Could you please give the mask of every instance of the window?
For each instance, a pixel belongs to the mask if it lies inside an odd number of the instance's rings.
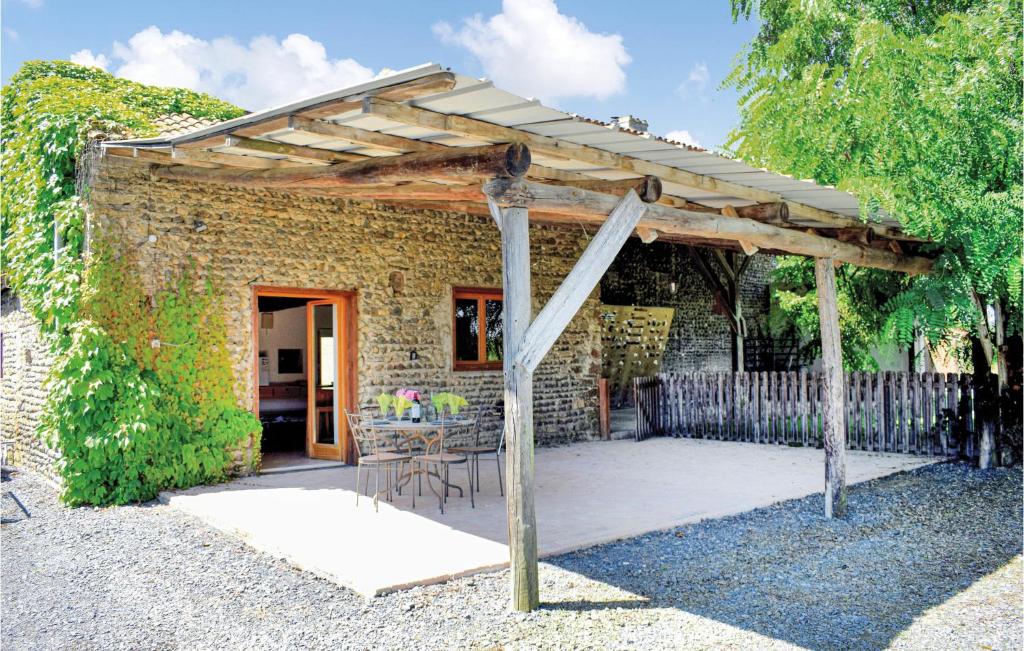
[[[458,370],[502,369],[503,334],[502,311],[502,291],[498,289],[479,289],[457,288],[453,290],[453,369]]]

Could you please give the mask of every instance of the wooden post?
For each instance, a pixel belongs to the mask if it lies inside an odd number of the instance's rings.
[[[502,211],[501,224],[504,288],[503,324],[504,332],[504,383],[505,424],[507,440],[507,504],[513,609],[527,613],[539,607],[538,551],[534,499],[534,434],[532,394],[532,374],[516,359],[531,321],[532,309],[528,211],[525,207],[510,207]]]
[[[823,365],[824,397],[823,411],[824,417],[823,445],[825,453],[825,517],[844,517],[846,509],[845,463],[846,438],[843,372],[834,264],[832,258],[815,258],[815,267]]]
[[[745,370],[745,358],[744,354],[745,334],[745,322],[742,315],[742,303],[739,291],[739,282],[734,280],[733,310],[738,326],[733,333],[733,370],[737,372],[741,372]]]
[[[609,383],[607,378],[599,378],[598,383],[599,409],[599,429],[600,435],[603,440],[609,440],[611,432],[610,417],[610,404]]]

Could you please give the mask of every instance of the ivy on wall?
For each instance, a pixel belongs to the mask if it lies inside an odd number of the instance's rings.
[[[36,318],[55,361],[48,379],[48,396],[40,431],[61,454],[58,470],[64,481],[63,499],[70,504],[124,503],[153,498],[160,489],[217,481],[227,476],[235,450],[245,445],[260,427],[254,415],[238,407],[218,292],[210,283],[199,284],[194,269],[186,269],[150,295],[139,282],[134,253],[111,238],[96,237],[85,255],[83,198],[77,184],[77,164],[94,138],[156,136],[155,119],[168,114],[187,113],[198,118],[230,119],[244,112],[217,99],[187,90],[149,87],[69,62],[27,62],[2,90],[0,146],[2,259],[3,272],[24,306]],[[258,452],[254,443],[251,463],[257,463]]]

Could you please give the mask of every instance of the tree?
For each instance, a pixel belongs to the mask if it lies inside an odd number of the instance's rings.
[[[989,368],[995,361],[998,335],[1019,333],[1022,281],[1021,0],[909,0],[733,0],[734,19],[760,17],[759,35],[744,48],[727,83],[741,91],[741,122],[727,145],[748,162],[850,191],[861,199],[864,220],[876,219],[884,213],[898,218],[907,233],[934,241],[938,258],[933,274],[912,278],[892,274],[844,274],[840,289],[862,325],[877,325],[878,336],[908,346],[919,329],[934,343],[966,330],[972,334]],[[812,274],[794,271],[795,262],[782,265],[780,275],[791,297],[810,297],[790,304],[781,313],[796,325],[814,309]],[[985,314],[991,309],[997,316],[996,328],[990,327]],[[1005,377],[1005,361],[997,366]]]

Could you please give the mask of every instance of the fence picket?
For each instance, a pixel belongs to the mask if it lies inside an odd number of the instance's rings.
[[[935,447],[935,424],[934,393],[934,373],[924,373],[924,380],[923,402],[924,422],[924,429],[926,438],[927,454],[933,454]]]
[[[962,454],[963,450],[961,433],[958,416],[959,412],[958,392],[959,387],[957,374],[951,373],[947,373],[946,379],[947,431],[947,440],[951,449],[951,453]]]
[[[847,424],[848,436],[848,441],[852,449],[863,449],[863,439],[861,427],[861,371],[854,371],[849,374],[849,384],[848,388],[849,398],[849,415]]]
[[[909,413],[908,374],[904,373],[898,373],[897,375],[899,382],[899,404],[898,413],[900,442],[899,451],[906,453],[910,453],[909,425],[908,421]]]
[[[800,369],[799,374],[798,405],[797,411],[798,423],[796,433],[801,444],[806,447],[808,443],[807,414],[807,374],[806,369]]]
[[[965,374],[961,376],[961,395],[960,412],[963,423],[963,431],[966,442],[966,455],[972,459],[975,455],[975,450],[973,444],[975,439],[973,435],[975,428],[973,402],[973,389],[971,376]]]
[[[949,448],[949,443],[947,433],[947,415],[945,375],[941,373],[935,373],[935,384],[937,421],[937,425],[939,444],[942,454],[946,455]]]

